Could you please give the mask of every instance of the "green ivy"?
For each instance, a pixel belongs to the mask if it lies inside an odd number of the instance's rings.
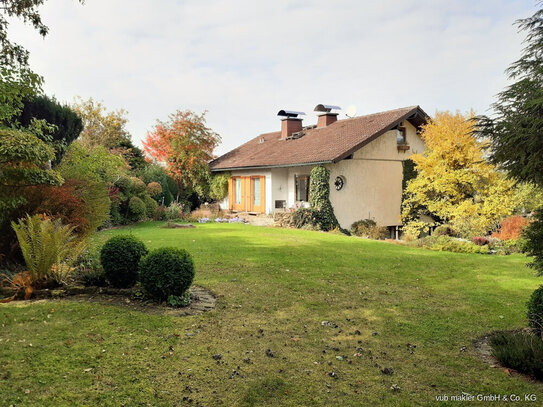
[[[409,159],[405,159],[407,160],[402,161],[403,172],[402,187],[402,194],[404,192],[408,182],[416,177],[417,173],[415,168],[416,166],[413,160]]]
[[[319,227],[323,230],[328,231],[340,227],[336,217],[331,203],[329,198],[330,192],[330,171],[326,168],[322,166],[316,166],[311,170],[310,177],[310,184],[309,201],[311,208],[319,213]]]

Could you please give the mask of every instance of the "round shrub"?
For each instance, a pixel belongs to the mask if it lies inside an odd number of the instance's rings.
[[[188,252],[182,249],[170,248],[161,248],[151,252],[145,257],[141,261],[139,265],[139,280],[144,288],[150,296],[159,301],[167,300],[171,296],[182,296],[192,283],[195,274],[194,265],[192,258]]]
[[[543,332],[543,285],[542,285],[532,293],[531,297],[527,304],[527,316],[529,321],[529,325],[538,336],[541,337]]]
[[[157,182],[149,182],[151,183],[147,184],[147,192],[153,197],[158,197],[163,191],[161,184]]]
[[[105,275],[110,284],[118,288],[125,288],[133,286],[137,280],[138,272],[138,267],[141,257],[146,255],[148,252],[143,242],[135,237],[127,235],[121,235],[110,238],[103,246],[100,252],[100,261],[104,270]]]
[[[145,217],[146,213],[146,206],[144,202],[139,198],[135,196],[129,199],[129,208],[130,216],[134,221],[138,221],[143,219]]]
[[[146,212],[147,217],[152,219],[154,218],[159,206],[157,202],[152,198],[148,195],[145,195],[143,200],[145,204],[146,208],[145,212]]]
[[[294,213],[292,217],[295,228],[305,228],[309,227],[313,228],[317,228],[320,222],[320,212],[311,208],[300,208]]]
[[[147,186],[146,185],[142,180],[136,177],[130,177],[131,185],[131,190],[136,194],[140,194],[146,191]]]

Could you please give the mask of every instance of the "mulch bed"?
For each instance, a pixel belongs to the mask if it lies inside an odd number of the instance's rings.
[[[66,299],[77,302],[93,302],[107,305],[120,306],[134,310],[147,313],[177,316],[197,315],[211,310],[215,308],[217,300],[216,296],[208,290],[202,287],[192,286],[189,290],[191,302],[188,306],[180,308],[172,307],[165,303],[159,304],[134,298],[135,290],[131,289],[118,289],[107,287],[85,287],[74,286],[65,288],[34,290],[32,294],[32,298],[27,301],[36,301]],[[7,297],[11,296],[16,292],[12,289],[6,288],[0,288],[0,295]]]

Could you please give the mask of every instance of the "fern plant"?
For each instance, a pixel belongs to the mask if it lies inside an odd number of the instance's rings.
[[[53,221],[47,218],[42,219],[39,215],[27,216],[16,223],[12,221],[12,226],[16,233],[26,266],[34,284],[38,282],[46,282],[51,279],[61,284],[65,278],[73,269],[72,265],[84,248],[84,243],[78,240],[73,232],[74,226],[64,225],[58,220]]]

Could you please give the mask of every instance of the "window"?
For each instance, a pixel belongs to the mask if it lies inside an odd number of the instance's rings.
[[[236,178],[235,181],[235,198],[236,204],[241,204],[242,197],[241,184],[241,178]]]
[[[253,180],[254,200],[253,205],[256,206],[260,206],[261,204],[261,191],[260,178],[254,178]]]
[[[407,143],[406,136],[406,128],[404,127],[398,126],[397,131],[397,144],[405,144]]]
[[[296,201],[309,201],[309,181],[310,177],[307,175],[296,175],[295,177],[296,195]]]

